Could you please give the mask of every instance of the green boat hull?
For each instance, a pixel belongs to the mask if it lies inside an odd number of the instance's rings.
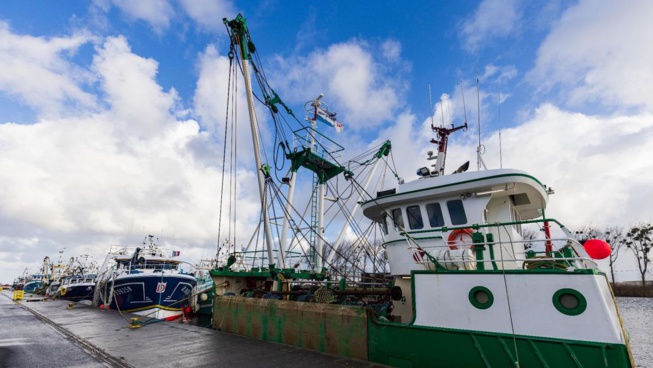
[[[253,338],[301,347],[327,353],[399,367],[508,367],[512,366],[527,367],[633,367],[626,345],[566,340],[538,337],[424,327],[378,320],[370,309],[360,307],[310,303],[227,296],[214,296],[213,328]]]
[[[437,366],[448,367],[536,367],[632,367],[626,345],[578,341],[569,341],[537,337],[507,335],[474,331],[453,330],[438,328],[432,328],[381,322],[370,319],[368,325],[369,347],[369,360],[397,367],[433,367]]]

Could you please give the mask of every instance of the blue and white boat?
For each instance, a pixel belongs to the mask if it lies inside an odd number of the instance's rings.
[[[100,269],[94,299],[94,304],[106,308],[158,319],[173,320],[182,316],[187,307],[191,307],[193,292],[197,284],[197,279],[188,271],[184,271],[182,265],[187,263],[178,258],[180,252],[160,248],[154,237],[150,235],[143,242],[143,247],[129,247],[115,246],[111,248],[104,263]]]
[[[60,298],[76,302],[84,300],[92,301],[95,288],[97,273],[97,263],[89,259],[90,255],[82,255],[76,259],[77,266],[68,268],[58,280],[59,284],[56,296]]]
[[[66,276],[61,279],[57,294],[59,298],[72,301],[92,300],[94,294],[96,274],[86,274],[82,275],[78,275]]]
[[[28,277],[24,284],[23,289],[25,293],[30,294],[34,294],[39,292],[43,287],[45,278],[45,274],[41,273],[33,274]]]

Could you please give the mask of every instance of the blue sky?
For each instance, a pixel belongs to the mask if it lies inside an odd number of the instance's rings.
[[[174,0],[98,0],[86,2],[5,2],[0,13],[0,159],[0,281],[9,282],[27,267],[35,269],[44,257],[66,247],[67,256],[89,253],[101,258],[111,244],[137,242],[146,234],[157,233],[172,244],[184,244],[186,254],[196,259],[212,254],[215,249],[221,150],[219,133],[224,125],[229,40],[221,19],[243,13],[272,86],[295,112],[301,112],[304,103],[321,93],[345,125],[345,131],[335,137],[354,154],[391,138],[400,175],[409,181],[425,162],[431,117],[438,123],[464,122],[461,90],[465,91],[467,117],[471,130],[452,136],[448,166],[456,166],[470,159],[474,165],[477,140],[477,96],[480,102],[484,160],[489,166],[522,168],[556,189],[548,212],[571,227],[619,225],[653,220],[653,211],[645,199],[653,197],[653,167],[648,150],[653,142],[653,49],[648,17],[653,11],[650,1],[630,1],[627,7],[612,1],[458,1],[454,2],[338,1],[273,1],[251,2]],[[246,200],[255,188],[243,185],[242,228],[251,227],[257,213],[256,200]],[[244,154],[242,171],[252,174]],[[429,107],[429,84],[436,108]],[[476,77],[480,79],[480,96],[476,91]],[[262,129],[270,120],[261,115]]]

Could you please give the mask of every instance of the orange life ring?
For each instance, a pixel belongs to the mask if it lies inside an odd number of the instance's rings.
[[[462,229],[458,229],[454,230],[449,234],[448,238],[448,242],[449,248],[453,250],[458,249],[457,245],[461,243],[470,245],[470,249],[473,248],[472,240],[472,236],[473,230],[470,228],[466,228]],[[468,236],[469,242],[465,241]]]

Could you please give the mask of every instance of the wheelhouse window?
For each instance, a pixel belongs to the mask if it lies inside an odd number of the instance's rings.
[[[396,209],[392,210],[391,214],[392,214],[393,221],[395,230],[399,230],[404,228],[404,225],[402,213],[400,207]]]
[[[427,214],[429,221],[429,225],[434,228],[436,227],[440,227],[444,226],[444,219],[442,213],[441,207],[439,203],[431,203],[426,205]]]
[[[453,200],[447,202],[447,206],[449,213],[451,219],[452,225],[462,225],[467,223],[467,220],[463,205],[462,200]]]
[[[417,206],[408,206],[406,209],[408,219],[409,223],[410,229],[416,230],[417,229],[421,229],[425,226],[424,225],[420,209],[420,207],[416,205]]]
[[[388,223],[387,225],[388,216],[384,214],[381,222],[379,223],[381,227],[384,234],[387,235],[388,233]]]

